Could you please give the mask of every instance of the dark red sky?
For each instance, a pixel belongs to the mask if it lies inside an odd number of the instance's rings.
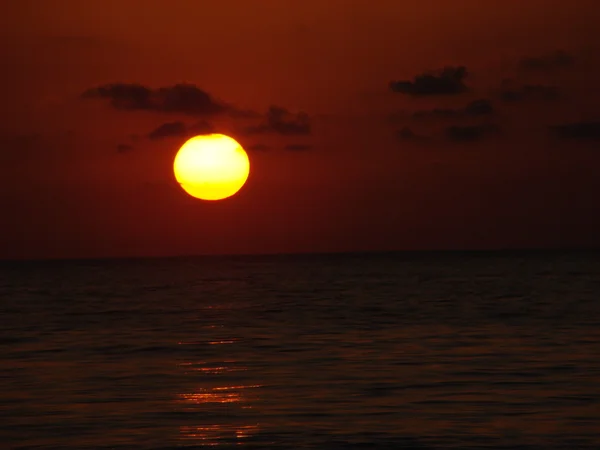
[[[129,0],[1,0],[2,118],[0,125],[0,258],[88,257],[270,252],[600,246],[600,59],[600,16],[597,0],[411,1],[308,0],[290,3],[277,0],[200,2],[196,0],[145,1]],[[195,126],[231,134],[248,149],[252,171],[247,185],[234,198],[212,204],[191,199],[177,185],[172,174],[173,155]]]

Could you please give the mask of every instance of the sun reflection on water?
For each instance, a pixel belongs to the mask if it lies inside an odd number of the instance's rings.
[[[214,424],[213,425],[197,426],[182,426],[180,429],[182,435],[182,439],[188,441],[195,441],[194,444],[205,446],[217,446],[223,444],[228,444],[234,441],[241,445],[241,441],[254,435],[258,430],[258,425],[244,425],[236,427],[227,427],[222,425]]]
[[[185,441],[187,445],[212,446],[238,444],[257,433],[260,426],[252,420],[253,401],[256,397],[256,390],[263,386],[259,384],[231,384],[231,380],[225,378],[231,372],[242,372],[248,369],[244,366],[240,366],[235,359],[223,359],[219,358],[214,360],[185,361],[177,363],[179,370],[183,372],[184,376],[192,381],[194,388],[177,395],[177,402],[188,418],[193,418],[195,423],[186,423],[179,426],[180,440]],[[200,342],[180,342],[180,345],[190,345],[203,346],[235,343],[237,338],[208,340]]]

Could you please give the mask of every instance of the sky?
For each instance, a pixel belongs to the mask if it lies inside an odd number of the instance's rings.
[[[598,247],[600,243],[600,33],[598,0],[454,0],[377,0],[233,1],[159,0],[0,0],[0,56],[3,60],[0,141],[0,259],[82,258],[302,252]],[[241,192],[226,200],[209,203],[191,198],[176,183],[171,166],[177,150],[190,136],[210,132],[224,133],[237,139],[249,153],[251,174]]]

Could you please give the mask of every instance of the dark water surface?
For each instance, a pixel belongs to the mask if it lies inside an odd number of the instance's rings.
[[[600,448],[600,255],[596,253],[430,254],[234,257],[21,263],[0,265],[0,448],[164,448],[222,446],[283,449],[507,448]]]

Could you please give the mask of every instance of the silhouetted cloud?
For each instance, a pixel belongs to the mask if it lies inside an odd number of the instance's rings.
[[[305,135],[310,134],[311,130],[310,120],[307,114],[303,112],[299,112],[295,114],[282,107],[276,106],[271,106],[267,112],[265,122],[257,126],[247,128],[245,133],[251,134],[274,133],[284,135]]]
[[[187,130],[188,134],[193,135],[197,135],[210,134],[215,132],[215,128],[207,121],[200,121],[188,126]]]
[[[467,104],[464,110],[465,114],[472,116],[486,115],[494,112],[493,106],[490,100],[486,99],[477,99]]]
[[[230,110],[231,108],[214,100],[209,94],[192,84],[177,84],[173,86],[154,89],[135,83],[112,83],[89,89],[82,94],[82,98],[97,98],[108,99],[114,108],[122,110],[145,110],[188,114],[193,115],[212,115]]]
[[[307,144],[289,144],[284,147],[285,150],[294,151],[304,151],[309,150],[313,147],[312,146]]]
[[[460,126],[456,125],[448,127],[446,130],[446,136],[451,140],[457,142],[471,142],[479,140],[498,130],[494,125],[482,124],[484,125],[476,125]]]
[[[413,113],[413,118],[419,119],[420,118],[451,118],[455,117],[461,113],[461,110],[449,108],[436,108],[429,110],[423,110],[417,111]]]
[[[525,57],[520,60],[518,64],[521,69],[535,71],[549,71],[560,68],[568,67],[574,64],[574,59],[572,55],[562,50],[558,50],[551,53],[542,55]]]
[[[187,128],[185,124],[179,120],[175,122],[171,122],[165,123],[161,125],[148,134],[148,138],[152,140],[162,139],[168,137],[179,136],[183,136],[187,132]]]
[[[201,121],[188,126],[183,122],[179,121],[168,122],[161,125],[148,134],[148,138],[152,140],[156,140],[171,137],[183,137],[204,134],[208,134],[214,131],[213,127],[207,121]]]
[[[413,80],[391,81],[389,86],[392,91],[415,96],[444,95],[458,94],[467,90],[464,80],[467,75],[467,69],[463,66],[450,66],[442,69],[436,73],[426,73],[415,76]]]
[[[400,129],[396,131],[395,135],[398,140],[403,141],[415,143],[423,143],[430,140],[428,136],[415,132],[410,126],[405,126]]]
[[[413,139],[417,137],[417,136],[413,130],[410,127],[406,126],[402,128],[397,132],[397,136],[402,139]]]
[[[132,145],[128,144],[118,144],[117,147],[117,151],[120,153],[124,153],[133,150],[134,147]]]
[[[83,98],[103,98],[110,99],[112,106],[118,109],[150,109],[150,100],[152,93],[150,89],[142,85],[133,83],[129,84],[123,83],[116,83],[114,84],[109,84],[86,90],[82,95]]]
[[[584,122],[577,122],[553,126],[549,127],[551,131],[561,138],[568,139],[595,140],[600,139],[600,121],[586,121]]]
[[[559,89],[555,86],[536,84],[517,85],[510,81],[504,81],[500,95],[502,100],[509,102],[528,101],[526,100],[539,101],[547,101],[559,99]]]
[[[487,99],[479,99],[468,103],[463,109],[441,108],[435,108],[431,110],[426,110],[416,111],[413,115],[414,118],[427,118],[431,117],[440,118],[453,118],[463,116],[476,116],[487,115],[493,113],[494,109],[491,101]]]

